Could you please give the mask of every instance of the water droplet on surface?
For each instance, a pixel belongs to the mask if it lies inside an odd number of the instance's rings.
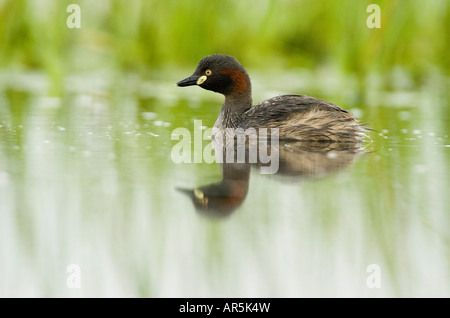
[[[402,120],[410,120],[411,118],[412,117],[410,112],[408,111],[400,111],[398,114],[399,119]]]
[[[91,155],[91,151],[87,150],[84,150],[82,153],[83,156],[86,157],[90,157]]]
[[[152,112],[142,112],[141,115],[143,119],[147,120],[151,120],[156,118],[157,116],[157,114]]]

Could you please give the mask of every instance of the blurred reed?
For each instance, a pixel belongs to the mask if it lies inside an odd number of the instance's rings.
[[[0,68],[42,69],[54,76],[68,72],[110,67],[120,70],[141,71],[171,65],[191,65],[203,56],[218,52],[235,55],[244,63],[253,67],[260,67],[269,65],[313,68],[328,64],[351,73],[365,73],[369,71],[386,71],[396,65],[402,66],[414,74],[421,74],[435,67],[448,73],[450,63],[449,54],[450,4],[447,0],[417,1],[357,1],[353,0],[335,1],[321,1],[303,0],[222,1],[134,0],[91,1],[75,0],[57,1],[51,0],[0,0]],[[379,3],[381,10],[381,29],[369,29],[366,24],[368,3]],[[81,6],[81,29],[69,29],[66,25],[67,14],[66,9],[71,2]]]

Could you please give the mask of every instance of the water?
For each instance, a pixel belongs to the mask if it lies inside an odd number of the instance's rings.
[[[295,177],[260,174],[258,168],[237,166],[222,169],[219,164],[197,163],[173,163],[170,151],[178,141],[171,138],[174,128],[183,127],[194,133],[194,120],[202,120],[203,129],[212,126],[218,114],[221,96],[195,88],[183,89],[172,86],[179,78],[151,79],[105,74],[91,74],[69,77],[64,80],[65,94],[57,98],[47,96],[49,82],[42,74],[2,74],[0,100],[0,296],[87,297],[95,296],[160,297],[348,297],[450,297],[449,208],[450,118],[447,90],[431,81],[416,89],[368,90],[366,106],[352,101],[352,79],[336,80],[328,92],[307,76],[283,75],[281,83],[262,73],[255,76],[255,101],[283,92],[300,93],[294,89],[309,83],[308,94],[322,97],[348,108],[376,130],[364,145],[364,152],[345,154],[336,151],[320,154],[303,153],[292,161],[303,168]],[[216,184],[229,175],[238,177],[231,184],[239,187],[240,199],[216,213],[203,209],[198,198],[208,185]]]

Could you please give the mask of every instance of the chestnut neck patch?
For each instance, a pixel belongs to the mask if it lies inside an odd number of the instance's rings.
[[[222,74],[229,76],[232,80],[234,84],[232,92],[240,94],[245,92],[248,90],[249,86],[247,76],[242,70],[233,68],[227,68],[219,72]]]

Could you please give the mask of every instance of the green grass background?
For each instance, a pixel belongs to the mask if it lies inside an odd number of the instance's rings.
[[[59,74],[110,67],[120,70],[138,72],[166,66],[191,65],[205,55],[218,52],[234,55],[242,62],[253,67],[305,67],[314,69],[323,65],[330,65],[351,73],[384,72],[395,66],[402,66],[414,75],[419,76],[437,68],[448,74],[450,61],[449,55],[450,1],[443,0],[420,1],[416,0],[376,1],[345,0],[341,1],[285,0],[236,1],[124,0],[77,1],[43,0],[2,0],[0,4],[0,67],[18,69],[42,69],[51,74]],[[66,9],[73,2],[81,7],[81,29],[69,29],[66,25],[67,14]],[[381,29],[369,29],[365,23],[369,15],[366,10],[370,3],[377,3],[381,9]]]

